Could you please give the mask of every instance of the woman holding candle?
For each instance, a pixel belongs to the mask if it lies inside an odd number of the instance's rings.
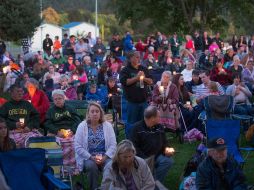
[[[115,153],[116,149],[116,140],[114,131],[112,125],[104,119],[104,112],[102,108],[99,104],[95,102],[91,102],[88,106],[87,114],[86,116],[86,120],[80,123],[78,127],[77,131],[75,135],[75,148],[77,165],[80,171],[84,170],[88,173],[89,189],[93,190],[99,187],[98,186],[99,170],[104,168],[106,164],[111,160]]]
[[[25,85],[27,92],[24,96],[23,98],[31,103],[39,113],[40,115],[40,124],[43,125],[45,118],[46,113],[50,106],[50,104],[47,96],[43,91],[39,89],[39,83],[36,79],[32,78],[29,78]]]
[[[177,106],[179,99],[179,94],[176,85],[171,83],[172,76],[170,71],[164,71],[162,74],[161,80],[157,82],[155,86],[153,91],[152,102],[155,105],[159,107],[161,124],[164,124],[166,128],[168,128],[176,130],[179,126],[178,120],[179,116],[179,114]]]
[[[232,75],[230,71],[224,68],[223,67],[223,61],[222,59],[218,59],[217,64],[216,62],[216,67],[213,68],[210,74],[210,79],[213,81],[218,82],[223,86],[226,88],[227,86],[232,84]]]
[[[52,96],[54,104],[47,112],[46,116],[45,127],[51,135],[56,135],[61,138],[65,136],[63,130],[61,132],[61,129],[67,130],[70,130],[73,135],[76,132],[77,127],[80,122],[80,118],[76,110],[70,106],[65,104],[65,93],[63,90],[57,89],[52,92]],[[71,137],[72,135],[68,135]]]

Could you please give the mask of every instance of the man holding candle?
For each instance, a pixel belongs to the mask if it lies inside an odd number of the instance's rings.
[[[39,114],[33,106],[32,104],[27,101],[23,100],[23,96],[24,92],[22,87],[14,84],[10,87],[11,99],[11,100],[3,105],[0,110],[0,117],[5,118],[7,123],[7,126],[10,131],[10,137],[13,138],[18,147],[24,147],[26,139],[33,136],[41,136],[41,134],[35,129],[40,127],[39,126],[40,122]]]
[[[138,156],[144,159],[150,160],[152,159],[154,163],[154,176],[155,180],[159,180],[162,184],[163,183],[173,163],[173,159],[171,157],[174,153],[174,149],[169,147],[167,142],[166,137],[163,126],[159,124],[160,119],[160,115],[156,106],[150,106],[145,109],[144,115],[144,119],[134,125],[131,136],[131,140],[135,147],[137,152],[137,156]]]
[[[143,116],[144,110],[147,106],[148,90],[148,85],[152,85],[153,81],[150,76],[148,70],[140,64],[140,56],[139,52],[135,51],[131,51],[128,53],[127,60],[127,66],[122,69],[120,73],[120,81],[123,87],[124,95],[127,100],[127,124],[125,128],[125,133],[127,138],[129,138],[130,133],[131,129],[131,125],[138,121],[142,120]]]

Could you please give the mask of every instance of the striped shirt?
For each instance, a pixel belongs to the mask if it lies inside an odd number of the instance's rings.
[[[209,86],[206,86],[202,83],[201,85],[197,86],[196,91],[196,97],[199,98],[205,97],[210,95],[210,91],[208,87]],[[222,86],[217,82],[216,82],[218,90],[219,90],[219,94],[222,95],[226,94],[225,93],[225,92]]]

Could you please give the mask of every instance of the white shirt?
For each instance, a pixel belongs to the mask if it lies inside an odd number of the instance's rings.
[[[183,77],[185,82],[193,80],[192,79],[192,73],[194,69],[189,70],[185,69],[180,73],[184,76]]]

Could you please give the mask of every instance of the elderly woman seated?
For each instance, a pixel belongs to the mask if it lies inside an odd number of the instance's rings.
[[[50,134],[52,134],[56,135],[61,138],[66,136],[65,131],[66,130],[70,130],[69,134],[67,135],[72,136],[76,131],[77,127],[80,122],[81,121],[79,116],[75,109],[65,104],[65,94],[63,90],[57,89],[59,90],[54,90],[52,93],[54,104],[48,111],[46,115],[45,127]]]
[[[50,104],[47,96],[43,91],[39,89],[39,83],[36,79],[30,78],[25,84],[26,90],[27,88],[27,93],[25,94],[23,98],[31,103],[39,113],[40,115],[40,124],[43,125],[45,118],[46,113],[50,106]]]
[[[78,97],[75,87],[71,86],[70,83],[70,77],[67,75],[61,75],[59,82],[60,82],[60,89],[64,91],[66,98],[66,99],[71,100],[77,100],[77,95]]]
[[[30,137],[41,136],[41,135],[38,130],[35,129],[39,128],[40,120],[39,114],[32,104],[27,101],[24,100],[23,97],[24,92],[22,87],[14,84],[10,88],[10,90],[11,100],[7,102],[1,107],[0,112],[0,117],[4,118],[6,120],[7,126],[7,127],[10,131],[10,136],[15,142],[18,148],[23,147],[25,147],[25,143],[28,138]]]
[[[149,168],[145,161],[141,158],[136,156],[136,151],[131,141],[127,140],[123,140],[123,141],[119,143],[117,148],[116,153],[112,160],[106,167],[103,174],[101,189],[133,189],[154,190],[155,188],[155,183],[153,177]]]
[[[77,164],[79,171],[86,171],[88,174],[89,189],[93,190],[98,188],[99,171],[103,169],[108,162],[112,159],[115,154],[116,148],[116,139],[114,131],[112,125],[104,119],[104,112],[100,105],[95,102],[91,102],[88,107],[86,116],[86,120],[80,123],[78,127],[77,131],[75,135],[75,151]]]

